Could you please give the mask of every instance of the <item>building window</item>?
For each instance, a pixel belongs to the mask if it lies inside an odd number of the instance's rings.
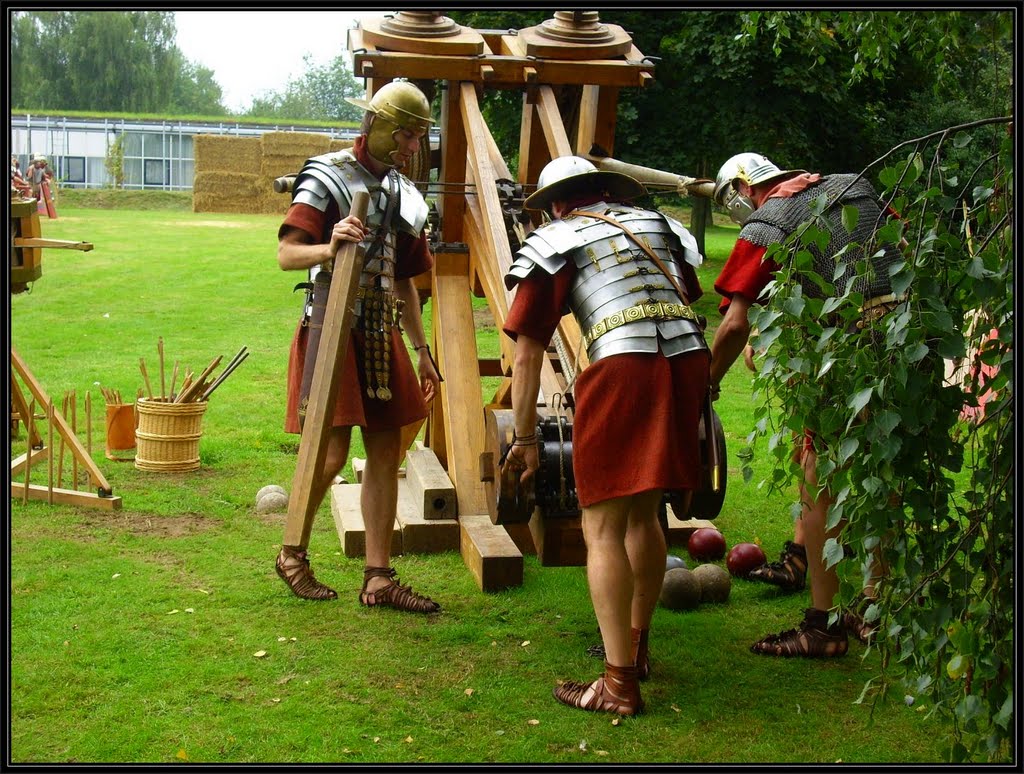
[[[59,175],[63,182],[84,184],[86,181],[86,165],[84,156],[65,156],[61,160]]]
[[[163,159],[144,159],[144,186],[164,186],[167,182],[168,163]]]

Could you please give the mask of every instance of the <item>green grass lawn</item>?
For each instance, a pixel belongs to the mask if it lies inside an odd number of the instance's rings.
[[[267,483],[292,487],[298,438],[282,432],[288,345],[304,298],[291,290],[303,276],[276,268],[277,217],[75,208],[63,203],[58,221],[42,220],[45,238],[93,241],[92,252],[47,249],[40,281],[11,300],[11,343],[57,405],[66,391],[77,391],[79,436],[85,441],[84,396],[91,391],[93,455],[125,507],[114,512],[10,500],[10,761],[21,764],[74,762],[413,763],[915,763],[944,761],[952,729],[920,701],[908,707],[899,688],[875,706],[856,703],[864,684],[882,670],[877,654],[852,641],[847,657],[830,661],[781,660],[752,655],[748,645],[763,635],[796,625],[808,600],[805,594],[782,596],[768,587],[735,580],[728,603],[655,615],[651,643],[653,674],[643,687],[647,713],[615,724],[610,716],[566,709],[550,696],[557,679],[596,678],[602,665],[585,652],[598,638],[582,567],[542,568],[533,556],[525,557],[523,586],[498,593],[481,593],[458,553],[401,556],[395,563],[403,579],[442,603],[443,613],[427,618],[359,607],[362,560],[344,558],[327,502],[321,506],[309,546],[316,575],[340,592],[337,602],[313,603],[294,598],[273,572],[285,517],[256,513],[254,494]],[[159,384],[158,337],[164,337],[166,379],[176,359],[196,371],[245,345],[252,354],[213,395],[203,420],[198,472],[154,473],[105,459],[102,385],[132,397],[143,384],[138,358],[144,357],[152,384]],[[730,454],[727,503],[717,522],[729,544],[759,540],[773,560],[791,533],[790,498],[759,486],[769,462],[755,459],[756,479],[744,485],[735,455],[753,425],[750,376],[740,365],[727,376],[717,408],[727,431]],[[710,230],[699,310],[716,324],[714,281],[737,231],[721,225]],[[495,356],[497,334],[478,298],[480,355]],[[25,451],[23,431],[11,441],[11,458]],[[38,465],[31,480],[45,485],[47,472]]]

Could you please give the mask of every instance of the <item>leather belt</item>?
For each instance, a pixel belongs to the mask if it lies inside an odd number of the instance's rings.
[[[606,333],[628,323],[643,320],[662,320],[685,319],[697,322],[697,316],[689,306],[681,303],[658,301],[647,301],[635,305],[615,313],[603,319],[590,328],[583,337],[583,345],[589,348],[590,344]]]

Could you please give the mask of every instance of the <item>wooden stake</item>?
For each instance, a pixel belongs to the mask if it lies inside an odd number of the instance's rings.
[[[77,395],[76,390],[71,390],[71,424],[72,432],[77,438]],[[72,454],[72,462],[73,484],[72,488],[77,491],[78,489],[78,460],[76,455]]]
[[[25,479],[23,495],[23,504],[27,504],[30,484],[30,478],[32,458],[31,431],[28,434],[28,442],[26,458],[25,473]],[[29,407],[29,417],[34,418],[35,400],[33,397]]]
[[[198,378],[187,390],[183,389],[175,401],[177,403],[182,403],[190,401],[198,394],[202,387],[202,385],[210,374],[222,360],[222,356],[217,356],[207,367]]]
[[[91,398],[91,391],[87,391],[85,401],[85,405],[87,429],[87,451],[89,456],[92,457],[93,450],[92,447],[92,421]]]
[[[60,448],[57,467],[57,484],[58,488],[62,482],[63,460],[65,440],[62,434],[59,446]],[[68,412],[68,394],[66,391],[62,399],[62,407],[61,414],[66,419]]]
[[[152,390],[149,379],[147,370],[144,361],[144,360],[141,356],[139,361],[140,365],[140,370],[144,378],[146,390],[149,399],[153,398]]]
[[[177,377],[179,365],[179,361],[175,360],[171,378],[170,389],[168,395],[169,400],[173,402],[175,398],[175,385]]]
[[[52,452],[53,448],[54,409],[52,400],[48,400],[47,405],[48,437],[48,442],[47,446],[48,452],[48,482],[47,503],[53,505],[53,456]]]
[[[160,372],[161,388],[161,398],[166,400],[167,394],[165,390],[164,371],[164,351],[162,335],[158,340],[158,348]]]

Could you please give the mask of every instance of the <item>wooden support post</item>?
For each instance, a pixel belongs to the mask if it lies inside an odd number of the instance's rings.
[[[362,484],[342,484],[331,486],[329,493],[332,513],[344,555],[349,558],[365,557],[366,552],[366,532],[360,502]],[[390,551],[392,556],[403,553],[402,534],[397,519],[393,527]]]
[[[339,364],[344,364],[349,344],[355,297],[362,266],[356,243],[344,242],[335,259],[324,324],[315,364],[306,419],[300,439],[298,458],[287,514],[283,544],[307,548],[315,513],[320,503],[312,500],[312,492],[317,478],[322,475],[336,399],[341,380]],[[358,191],[353,197],[351,214],[364,220],[368,207],[368,194]]]
[[[457,501],[455,489],[448,475],[439,462],[433,451],[429,449],[409,451],[406,456],[406,479],[409,493],[421,517],[426,520],[455,519],[457,512]]]

